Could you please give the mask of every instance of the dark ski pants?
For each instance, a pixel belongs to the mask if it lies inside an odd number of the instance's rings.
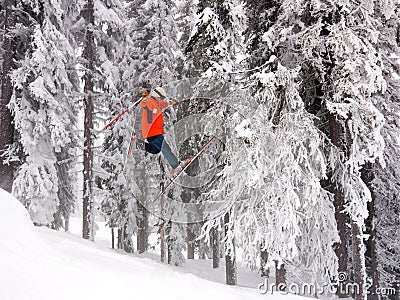
[[[179,160],[177,158],[173,153],[171,150],[170,146],[168,144],[164,139],[164,134],[154,136],[150,137],[147,138],[148,143],[145,143],[145,150],[150,153],[153,154],[157,154],[160,152],[162,153],[168,162],[171,166],[171,167],[175,169],[179,164]]]

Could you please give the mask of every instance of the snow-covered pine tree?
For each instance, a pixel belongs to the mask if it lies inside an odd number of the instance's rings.
[[[263,41],[263,36],[276,21],[281,4],[281,1],[275,1],[261,0],[263,1],[246,0],[244,3],[247,22],[245,31],[244,32],[246,39],[245,47],[246,47],[245,65],[249,70],[243,74],[244,83],[253,74],[261,68],[267,63],[271,56],[275,54],[273,50]],[[264,274],[269,274],[270,263],[268,263],[268,253],[265,246],[265,242],[260,242],[259,254],[261,262],[260,271],[261,277]],[[283,276],[279,276],[280,273],[284,273],[286,272],[284,264],[278,265],[276,260],[276,285],[284,284],[287,282],[283,282]],[[253,80],[255,85],[263,86],[263,84],[256,76]]]
[[[185,118],[189,119],[194,115],[204,115],[210,107],[210,100],[200,98],[196,99],[191,98],[181,102],[177,114],[177,121],[183,120],[184,127],[177,129],[180,131],[186,131],[185,137],[188,138],[184,141],[178,141],[181,145],[179,149],[179,156],[185,159],[189,157],[193,157],[199,150],[201,145],[203,145],[209,137],[197,131],[196,128],[199,124],[196,122],[185,123]],[[187,254],[187,259],[194,259],[196,250],[197,250],[200,259],[204,259],[207,245],[203,240],[196,240],[198,237],[202,223],[197,221],[202,219],[200,216],[202,212],[199,208],[199,211],[188,211],[186,217],[186,232]],[[181,193],[180,198],[183,203],[194,203],[198,202],[199,195],[203,192],[204,187],[191,188],[184,186],[180,187]],[[195,160],[187,169],[186,172],[191,176],[197,176],[201,171],[199,160]],[[193,132],[197,134],[190,136],[188,135]]]
[[[74,150],[76,143],[76,112],[72,93],[77,90],[77,81],[73,79],[75,71],[71,66],[74,60],[73,54],[74,50],[65,32],[63,20],[69,17],[65,15],[60,2],[56,2],[51,5],[45,1],[42,10],[38,10],[39,3],[31,2],[27,4],[33,13],[28,30],[31,42],[28,47],[28,51],[18,67],[12,74],[14,92],[11,105],[14,116],[15,124],[22,147],[23,161],[13,185],[13,192],[25,205],[29,211],[35,224],[61,226],[60,219],[56,220],[54,215],[62,201],[64,212],[71,211],[74,203],[71,193],[73,189],[72,175],[65,172],[73,162]],[[63,218],[68,218],[70,213],[63,213]]]
[[[267,62],[273,53],[272,49],[270,49],[268,45],[263,42],[263,34],[267,32],[270,27],[276,22],[281,4],[281,1],[275,1],[263,0],[259,1],[255,0],[245,0],[244,2],[247,25],[245,29],[246,44],[245,44],[247,53],[246,60],[245,59],[248,69],[258,68]]]
[[[205,82],[205,85],[212,83],[213,77],[231,79],[231,72],[237,70],[241,58],[243,54],[243,34],[245,17],[242,2],[233,0],[234,1],[216,1],[212,2],[202,1],[198,1],[197,6],[196,23],[193,29],[189,40],[185,48],[185,52],[192,67],[192,74],[210,77],[210,83]],[[236,282],[235,251],[231,249],[226,248],[226,274],[227,284],[234,285]],[[214,113],[223,114],[226,107],[216,95],[215,106],[211,110],[212,103],[209,103],[208,108],[210,117],[214,118]],[[210,190],[218,187],[220,182],[216,181],[214,186],[207,186]],[[235,227],[227,224],[225,229],[228,231]],[[229,213],[226,213],[227,220],[231,220]],[[213,232],[221,227],[216,225]],[[226,244],[235,244],[233,240]],[[232,236],[231,234],[225,234],[228,238]],[[200,92],[204,87],[199,86]],[[209,235],[205,238],[209,241]]]
[[[137,68],[140,59],[144,58],[142,51],[147,43],[147,41],[143,34],[145,35],[146,16],[141,7],[144,1],[138,1],[129,1],[127,5],[127,13],[126,28],[128,28],[125,38],[125,50],[122,57],[121,64],[123,68],[121,73],[122,77],[121,83],[123,87],[122,89],[128,91],[129,94],[132,94],[131,101],[135,100],[133,95],[138,95],[146,88],[151,88],[147,85],[142,86],[138,79],[139,74]],[[148,183],[143,180],[145,173],[144,162],[140,163],[143,153],[136,153],[134,148],[132,151],[132,158],[134,162],[130,161],[126,162],[133,168],[126,168],[125,171],[130,180],[127,183],[135,198],[131,198],[130,201],[135,201],[136,205],[136,211],[135,215],[136,221],[136,228],[137,250],[140,254],[144,252],[148,249],[149,223],[149,214],[143,203],[145,203],[147,194],[146,188]],[[133,111],[130,117],[136,127],[134,130],[140,134],[139,126],[140,122],[140,111]],[[124,141],[128,141],[132,129],[127,126],[123,136]],[[138,43],[137,39],[141,40]]]
[[[60,152],[56,152],[56,160],[57,158],[56,168],[58,177],[61,183],[58,190],[58,196],[60,200],[58,209],[54,216],[54,220],[52,227],[57,229],[63,227],[65,231],[69,231],[69,220],[77,205],[77,196],[76,196],[78,189],[76,179],[76,166],[78,162],[78,153],[77,148],[79,136],[77,128],[76,121],[67,128],[71,136],[71,143],[66,147],[61,147]],[[79,0],[61,1],[60,6],[64,16],[62,25],[70,30],[64,30],[63,34],[70,43],[72,49],[76,49],[77,46],[73,31],[71,28],[77,19],[82,5]],[[74,87],[69,96],[66,100],[70,102],[72,113],[76,116],[79,110],[77,103],[80,98],[78,88],[80,84],[78,74],[75,70],[77,61],[75,56],[71,55],[70,60],[66,64],[66,71],[71,82]]]
[[[132,40],[131,52],[134,54],[130,67],[135,70],[135,74],[134,85],[141,89],[146,88],[152,89],[158,85],[166,87],[170,83],[174,81],[178,76],[176,70],[177,66],[176,57],[179,53],[177,28],[173,13],[176,12],[175,3],[170,0],[164,1],[138,1],[134,11],[132,10],[135,17],[130,36]],[[169,171],[168,167],[154,168],[154,157],[150,155],[143,157],[144,153],[140,153],[140,159],[145,168],[140,168],[146,172],[138,174],[145,178],[157,178],[157,182],[145,181],[147,185],[142,187],[149,192],[146,196],[149,200],[153,194],[150,190],[154,190],[154,184],[157,184],[156,189],[160,189],[160,182],[167,180],[164,173]],[[169,254],[174,256],[183,249],[179,241],[180,232],[175,232],[175,228],[180,230],[180,227],[174,225],[168,228]],[[167,125],[172,122],[174,115],[174,111],[170,109],[166,111],[165,120]],[[173,257],[169,256],[167,261],[181,264],[181,259],[178,257]],[[161,227],[168,223],[168,219],[156,222]],[[145,210],[141,209],[141,215],[146,219]],[[166,232],[166,228],[161,228],[159,232]],[[137,178],[137,183],[140,184],[140,178]],[[167,141],[173,145],[171,140]],[[144,224],[140,219],[139,223]],[[163,206],[159,211],[163,211]]]
[[[87,239],[94,239],[94,218],[95,212],[94,207],[95,203],[93,187],[94,180],[94,176],[102,172],[101,168],[98,163],[97,154],[94,150],[94,135],[93,131],[98,119],[94,115],[95,113],[102,110],[107,112],[108,118],[108,103],[116,100],[118,93],[117,86],[119,83],[119,70],[117,66],[117,60],[121,51],[118,51],[122,37],[124,19],[123,4],[119,1],[114,1],[88,0],[82,10],[82,15],[85,21],[77,24],[77,35],[80,39],[80,44],[83,49],[82,62],[84,69],[84,118],[83,177],[83,237]]]
[[[130,74],[129,78],[141,89],[145,87],[149,88],[168,84],[177,78],[175,58],[175,53],[178,49],[177,40],[177,28],[172,14],[174,5],[174,2],[170,0],[156,1],[150,0],[146,1],[142,0],[131,1],[130,7],[131,15],[130,19],[131,25],[130,33],[131,44],[129,48],[129,54],[132,59],[129,65]]]
[[[137,108],[122,118],[106,132],[106,136],[103,143],[102,158],[102,168],[108,175],[101,176],[102,180],[101,186],[104,191],[103,199],[101,205],[102,211],[105,215],[109,226],[118,229],[118,248],[123,249],[128,252],[133,252],[132,236],[137,230],[137,213],[138,215],[137,201],[138,197],[142,196],[140,188],[134,189],[132,177],[138,174],[138,169],[133,171],[129,166],[135,165],[137,161],[136,155],[128,157],[128,149],[130,142],[130,135],[129,131],[134,112],[138,112]],[[109,112],[112,117],[129,105],[126,100],[119,104],[116,100],[114,103],[110,103]],[[132,148],[132,153],[136,150]]]
[[[148,241],[148,218],[147,213],[142,204],[146,197],[145,190],[147,182],[143,181],[145,169],[140,164],[142,153],[138,154],[136,150],[132,149],[130,158],[127,157],[132,130],[139,134],[140,109],[134,108],[117,123],[107,131],[103,149],[102,167],[109,175],[103,177],[103,186],[106,190],[105,198],[102,202],[102,210],[111,226],[119,228],[118,247],[126,250],[133,251],[132,244],[132,235],[137,232],[137,246],[140,253],[147,249]],[[120,79],[116,87],[121,96],[109,104],[109,118],[112,118],[140,98],[140,93],[144,88],[138,81],[139,71],[137,67],[143,58],[141,46],[147,42],[141,34],[144,29],[146,15],[141,7],[145,1],[128,1],[126,8],[127,12],[124,21],[124,34],[120,43],[116,60],[120,75]]]
[[[361,3],[346,1],[339,4],[323,1],[309,3],[305,1],[284,1],[274,25],[263,35],[263,39],[285,66],[301,66],[304,85],[300,89],[303,100],[308,110],[318,117],[316,124],[331,142],[325,151],[325,156],[330,162],[328,167],[331,186],[326,187],[335,194],[335,199],[341,199],[342,203],[336,203],[338,212],[342,205],[349,220],[343,217],[337,219],[339,229],[350,225],[352,233],[352,253],[353,271],[346,266],[347,259],[342,259],[341,255],[347,255],[345,248],[338,252],[339,260],[339,271],[351,272],[361,292],[354,296],[359,299],[364,298],[364,290],[366,277],[362,231],[364,227],[364,219],[368,216],[367,204],[371,199],[370,192],[361,177],[361,169],[365,163],[374,163],[377,159],[381,159],[384,146],[383,138],[380,132],[383,125],[383,117],[377,108],[377,95],[386,91],[386,82],[382,75],[382,56],[379,52],[377,45],[379,34],[378,29],[381,17],[374,17],[374,8],[378,1],[368,1]],[[339,231],[342,246],[347,242],[346,232]]]
[[[229,220],[235,231],[228,234],[227,245],[228,249],[235,251],[229,238],[236,238],[238,243],[244,250],[244,258],[251,266],[255,266],[260,254],[259,245],[263,244],[268,256],[266,266],[273,266],[277,260],[279,267],[282,262],[290,263],[300,277],[316,284],[321,284],[335,274],[336,259],[332,247],[337,238],[335,231],[334,213],[330,195],[322,188],[320,181],[326,174],[326,162],[323,154],[324,138],[314,125],[314,117],[306,112],[303,102],[299,95],[299,85],[296,81],[299,75],[299,69],[291,70],[272,60],[270,64],[255,74],[252,81],[257,83],[255,96],[252,101],[260,104],[247,120],[236,120],[232,118],[230,123],[225,124],[237,131],[236,136],[227,144],[230,157],[230,162],[222,172],[223,176],[219,189],[211,193],[217,199],[224,198],[226,202],[221,209],[231,212]],[[259,83],[263,83],[263,88],[259,89]]]
[[[177,78],[179,79],[192,78],[199,75],[195,70],[195,68],[192,63],[193,62],[189,57],[185,55],[185,48],[190,36],[192,28],[195,26],[195,12],[196,8],[195,1],[192,0],[188,1],[183,1],[175,0],[172,13],[174,18],[176,22],[177,29],[177,41],[178,47],[175,52],[175,56],[177,64],[176,69]]]
[[[157,85],[165,84],[175,78],[175,66],[174,57],[176,49],[177,31],[171,12],[173,3],[169,1],[129,1],[127,8],[127,19],[126,23],[127,33],[123,40],[118,62],[120,67],[122,79],[117,86],[120,93],[129,93],[130,97],[121,99],[110,106],[112,112],[117,113],[118,109],[123,110],[123,106],[127,107],[134,101],[139,99],[140,93],[144,88],[153,88]],[[111,156],[113,161],[106,159],[102,160],[109,166],[105,170],[111,175],[106,179],[109,192],[119,190],[118,195],[124,194],[125,199],[107,196],[107,200],[103,203],[109,216],[114,215],[114,226],[125,228],[129,233],[126,239],[131,240],[131,234],[138,232],[138,250],[142,252],[147,249],[148,225],[148,213],[142,204],[153,194],[145,192],[155,183],[143,178],[153,177],[160,172],[148,166],[154,165],[154,160],[140,152],[133,150],[133,155],[128,161],[128,165],[124,166],[132,128],[132,120],[140,116],[140,111],[135,110],[110,130],[110,134],[106,139],[104,151],[105,156]],[[124,170],[125,178],[119,173]],[[132,191],[125,191],[129,186]],[[119,216],[116,222],[115,215]],[[140,134],[137,127],[136,132]],[[124,181],[128,177],[128,182]],[[131,196],[126,196],[131,192]]]
[[[386,82],[383,76],[383,68],[382,56],[377,45],[379,33],[377,28],[381,22],[381,16],[374,16],[374,6],[379,4],[376,0],[361,4],[348,3],[342,8],[335,5],[327,9],[332,14],[328,16],[317,7],[310,7],[309,13],[314,17],[319,14],[322,25],[321,32],[324,36],[320,45],[325,48],[322,67],[317,67],[320,75],[326,73],[322,86],[323,101],[322,106],[329,112],[332,125],[341,128],[340,140],[334,141],[334,136],[331,137],[336,149],[335,160],[331,165],[332,171],[332,181],[336,186],[335,199],[341,198],[345,209],[348,214],[352,232],[352,256],[354,280],[360,288],[360,292],[354,296],[358,299],[365,298],[364,289],[366,282],[366,275],[363,239],[364,219],[368,216],[367,203],[371,201],[370,192],[362,179],[361,169],[365,164],[374,163],[376,159],[382,159],[382,151],[384,147],[383,137],[380,132],[383,126],[383,116],[377,108],[381,99],[379,95],[386,92]],[[338,229],[348,226],[341,217],[338,221]],[[356,10],[354,14],[348,15],[345,10]],[[346,239],[341,236],[341,243],[347,243]],[[312,25],[317,28],[321,26],[311,21]],[[343,271],[351,272],[349,267],[346,271],[343,267]]]
[[[170,221],[166,227],[166,240],[168,248],[168,264],[177,266],[181,266],[185,263],[185,259],[181,251],[185,248],[186,239],[185,238],[185,225]]]
[[[385,142],[384,158],[385,164],[367,164],[363,169],[363,178],[372,194],[372,201],[369,206],[369,215],[367,226],[367,232],[369,238],[366,244],[366,264],[368,277],[372,278],[373,287],[370,291],[374,293],[379,288],[397,288],[397,297],[399,292],[399,286],[400,272],[399,266],[400,248],[396,241],[400,233],[400,209],[398,197],[399,193],[398,179],[398,163],[400,156],[397,138],[399,134],[399,116],[396,112],[400,111],[398,94],[400,88],[398,70],[399,66],[398,61],[400,53],[398,34],[399,10],[394,1],[386,1],[375,5],[375,14],[382,22],[377,24],[380,34],[377,47],[382,55],[383,65],[383,75],[387,83],[387,92],[382,95],[377,95],[377,107],[386,119],[381,132]],[[371,299],[378,298],[377,293],[370,295]]]
[[[197,76],[201,75],[212,76],[230,76],[227,74],[237,69],[237,66],[243,54],[243,36],[245,17],[243,6],[241,2],[236,0],[224,1],[219,0],[212,2],[200,0],[197,4],[196,24],[193,29],[185,50],[186,55],[188,56],[193,68],[192,72]]]

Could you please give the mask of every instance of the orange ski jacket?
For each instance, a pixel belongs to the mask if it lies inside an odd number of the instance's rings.
[[[143,138],[147,138],[161,134],[165,134],[163,128],[164,122],[162,112],[162,108],[168,107],[168,101],[157,100],[151,97],[150,97],[145,100],[143,98],[140,102],[140,106],[142,107],[142,123],[141,121],[142,129],[142,134]]]

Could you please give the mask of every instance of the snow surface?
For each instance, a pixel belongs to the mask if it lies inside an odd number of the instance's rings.
[[[251,287],[253,280],[243,281],[248,287],[238,286],[234,287],[204,279],[213,277],[220,278],[224,268],[214,269],[204,264],[198,264],[194,261],[188,263],[186,267],[182,268],[161,264],[153,259],[126,254],[110,249],[103,245],[105,238],[100,245],[70,234],[33,226],[30,220],[29,215],[21,203],[5,191],[0,189],[0,300],[16,300],[95,299],[179,299],[188,297],[192,300],[201,299],[261,299],[267,296],[258,294],[256,286]],[[275,294],[268,295],[269,299],[302,299],[298,296],[286,296]],[[191,274],[190,270],[196,274]]]

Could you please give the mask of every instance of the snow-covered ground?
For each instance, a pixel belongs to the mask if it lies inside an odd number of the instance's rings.
[[[187,260],[185,266],[181,267],[171,267],[171,269],[180,271],[184,273],[190,273],[202,278],[225,284],[225,265],[223,260],[220,261],[221,266],[216,269],[212,269],[212,260],[208,259],[202,260]],[[238,264],[237,268],[238,278],[238,286],[246,287],[254,289],[262,281],[258,273],[254,271],[250,271]],[[95,243],[111,249],[111,229],[105,225],[105,222],[96,222],[99,228],[96,232]],[[149,252],[141,254],[134,254],[130,256],[138,258],[146,258],[156,262],[160,262],[160,250],[157,246],[155,250],[149,249]],[[72,217],[70,221],[70,230],[72,234],[81,237],[82,222],[81,218]],[[158,234],[154,233],[150,235],[150,244],[156,244],[157,236]],[[122,251],[118,251],[122,255],[130,255]],[[134,244],[134,248],[136,248],[136,239],[133,239]],[[240,252],[239,248],[236,252]],[[240,255],[238,255],[238,259],[240,259]]]
[[[57,300],[66,299],[70,300],[87,299],[91,300],[110,299],[176,299],[187,298],[194,299],[261,299],[267,297],[271,299],[305,299],[298,296],[260,295],[257,290],[257,285],[260,281],[257,275],[239,268],[238,286],[232,287],[224,284],[223,268],[212,270],[209,261],[191,261],[183,268],[175,267],[159,263],[155,254],[149,254],[145,257],[136,255],[129,255],[110,249],[107,243],[107,231],[105,227],[98,232],[98,244],[78,238],[80,230],[76,219],[71,228],[72,234],[54,231],[46,228],[38,228],[33,226],[24,207],[12,196],[0,189],[0,300]]]

